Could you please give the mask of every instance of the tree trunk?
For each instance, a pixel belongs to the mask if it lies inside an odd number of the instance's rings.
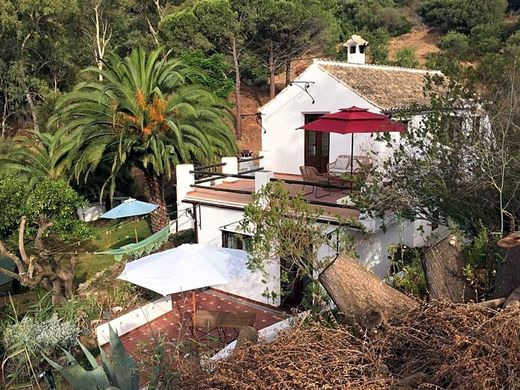
[[[285,66],[285,85],[287,88],[291,82],[291,61],[286,61]]]
[[[351,317],[357,322],[365,323],[367,318],[371,317],[373,313],[380,313],[383,318],[398,316],[416,307],[417,303],[412,299],[381,281],[377,276],[363,267],[347,255],[341,254],[332,264],[323,271],[318,278],[339,309],[346,315]]]
[[[34,102],[32,97],[30,91],[26,90],[26,97],[31,113],[31,115],[33,120],[34,130],[39,132],[38,116]]]
[[[496,298],[507,297],[516,288],[520,285],[520,246],[506,249],[504,261],[498,265],[495,280],[495,284],[496,286],[494,295]]]
[[[274,98],[276,94],[276,90],[275,77],[276,67],[273,50],[271,49],[269,56],[269,93],[270,99]]]
[[[427,248],[424,253],[421,260],[423,265],[430,295],[434,300],[445,300],[457,303],[461,303],[466,301],[471,296],[470,292],[466,287],[466,280],[463,274],[463,268],[465,264],[460,245],[459,239],[452,235],[450,235],[433,246]]]
[[[150,214],[151,218],[152,231],[155,233],[159,231],[163,228],[168,225],[169,221],[164,194],[164,176],[145,175],[145,196],[149,202],[159,206]]]
[[[237,139],[241,139],[242,135],[241,98],[241,76],[238,58],[237,45],[236,40],[236,36],[233,36],[231,44],[232,48],[232,54],[235,73],[235,87],[234,91],[236,103],[236,135]]]

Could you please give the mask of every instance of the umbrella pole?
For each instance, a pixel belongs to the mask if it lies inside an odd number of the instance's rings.
[[[195,314],[196,310],[196,298],[195,291],[192,291],[192,314]]]
[[[351,133],[351,163],[350,161],[351,169],[351,180],[353,180],[353,168],[354,160],[353,161],[354,154],[354,133]]]

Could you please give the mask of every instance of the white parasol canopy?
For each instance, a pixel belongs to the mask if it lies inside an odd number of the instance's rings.
[[[229,249],[197,244],[184,244],[176,248],[153,254],[131,262],[127,263],[122,273],[118,278],[154,291],[164,296],[180,292],[184,292],[200,288],[225,284],[244,270],[247,262],[247,252],[241,250]]]

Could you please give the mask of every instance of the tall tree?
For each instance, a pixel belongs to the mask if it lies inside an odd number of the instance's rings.
[[[274,98],[276,93],[275,80],[276,72],[284,65],[290,65],[291,61],[305,54],[323,50],[331,42],[335,43],[339,37],[339,32],[332,11],[331,3],[313,0],[265,0],[262,5],[254,39],[254,51],[266,66],[269,74],[270,98]]]
[[[3,43],[0,48],[0,58],[8,71],[7,75],[3,76],[0,105],[3,104],[4,124],[5,130],[5,117],[10,114],[10,119],[16,119],[22,127],[27,115],[36,131],[42,121],[39,117],[38,102],[44,101],[48,98],[57,95],[60,88],[70,85],[75,74],[77,61],[81,56],[81,47],[76,46],[73,51],[74,43],[70,37],[75,35],[76,25],[72,21],[77,13],[77,1],[55,0],[30,1],[24,0],[4,0],[0,7],[0,38]]]
[[[107,183],[112,194],[115,189],[115,178],[122,168],[135,167],[143,172],[145,180],[145,195],[149,201],[159,206],[152,214],[152,228],[156,233],[169,222],[164,195],[164,185],[172,176],[172,167],[179,163],[192,161],[205,162],[214,161],[218,156],[236,154],[236,141],[231,130],[224,102],[209,91],[191,82],[198,75],[181,61],[161,56],[162,51],[158,49],[148,55],[143,49],[136,49],[126,59],[112,53],[105,61],[105,69],[100,70],[96,67],[89,68],[88,72],[93,75],[103,75],[103,81],[84,82],[77,85],[72,92],[64,96],[57,104],[55,114],[50,122],[51,126],[62,125],[64,130],[77,136],[77,147],[68,155],[74,163],[72,168],[77,176],[91,172],[103,161],[109,161],[113,169]]]
[[[242,135],[241,70],[241,57],[248,46],[255,27],[261,2],[252,2],[245,0],[203,0],[181,9],[165,17],[160,25],[160,29],[164,43],[180,53],[196,49],[214,53],[222,53],[229,57],[233,68],[235,81],[234,92],[236,108],[236,136],[240,139]]]

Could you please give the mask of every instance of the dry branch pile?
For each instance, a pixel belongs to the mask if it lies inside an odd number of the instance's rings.
[[[380,330],[371,336],[359,336],[359,330],[343,327],[330,328],[316,323],[302,324],[280,336],[274,343],[266,345],[256,345],[237,353],[230,359],[220,362],[212,374],[200,380],[195,387],[207,389],[313,389],[456,389],[509,389],[520,388],[520,306],[516,305],[498,312],[479,305],[430,304],[413,310],[409,315],[382,324]]]

